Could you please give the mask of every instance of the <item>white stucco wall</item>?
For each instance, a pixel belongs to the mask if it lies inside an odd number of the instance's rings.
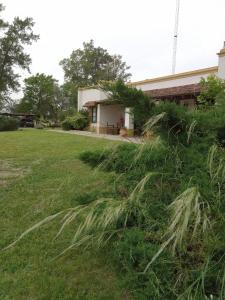
[[[202,77],[206,78],[207,77],[211,74],[213,74],[217,75],[217,72],[211,72],[204,74],[200,74],[186,77],[182,78],[173,79],[158,81],[159,82],[154,82],[135,84],[135,87],[144,91],[147,91],[157,89],[161,89],[165,88],[176,87],[186,85],[199,83]]]
[[[88,89],[79,89],[78,92],[78,110],[81,110],[84,104],[89,101],[102,101],[106,99],[107,99],[107,94],[101,90],[96,89],[92,89],[86,88]]]
[[[124,120],[124,108],[118,105],[103,105],[99,104],[98,107],[98,122],[99,126],[103,127],[107,126],[107,121],[109,125],[113,125],[116,126],[118,122],[119,125],[122,117]]]
[[[130,108],[126,108],[125,111],[125,127],[128,129],[133,130],[134,128],[134,123],[133,116],[131,112],[131,109]]]
[[[221,56],[219,56],[219,63],[218,76],[223,79],[225,79],[225,55]]]

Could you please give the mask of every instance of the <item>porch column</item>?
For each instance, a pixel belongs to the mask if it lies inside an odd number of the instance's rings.
[[[101,121],[101,109],[100,104],[97,104],[97,118],[96,131],[99,135],[100,132],[100,128],[101,124],[100,119]]]
[[[134,127],[133,114],[131,110],[131,108],[125,108],[125,127],[127,128],[128,136],[133,136],[134,134]]]

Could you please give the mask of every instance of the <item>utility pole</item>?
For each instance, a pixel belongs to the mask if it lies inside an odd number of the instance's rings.
[[[178,33],[179,17],[180,4],[180,0],[176,0],[176,8],[175,19],[174,36],[173,48],[172,65],[172,74],[175,74],[176,68],[176,61],[177,47]]]

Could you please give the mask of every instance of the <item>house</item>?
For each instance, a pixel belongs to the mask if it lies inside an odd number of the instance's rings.
[[[170,101],[174,101],[179,104],[184,105],[191,108],[195,106],[196,99],[200,92],[200,83],[201,78],[206,78],[210,75],[215,75],[221,78],[225,79],[225,42],[224,46],[218,54],[218,66],[181,73],[129,83],[128,84],[141,90],[148,95],[152,96],[157,101],[165,100]],[[100,133],[109,133],[116,134],[123,125],[127,128],[129,135],[132,135],[134,131],[134,127],[132,115],[130,112],[130,108],[125,108],[121,105],[115,104],[110,105],[105,103],[107,99],[107,94],[101,90],[92,87],[88,88],[80,88],[78,91],[78,110],[85,108],[90,112],[91,119],[90,130]]]

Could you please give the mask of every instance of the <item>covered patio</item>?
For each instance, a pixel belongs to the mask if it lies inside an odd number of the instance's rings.
[[[126,128],[127,134],[129,136],[133,136],[134,128],[133,119],[131,111],[129,108],[125,108],[121,105],[117,104],[110,104],[105,101],[87,101],[83,106],[88,110],[90,117],[91,122],[90,125],[90,131],[99,134],[107,134],[116,135],[120,134],[120,129]]]

